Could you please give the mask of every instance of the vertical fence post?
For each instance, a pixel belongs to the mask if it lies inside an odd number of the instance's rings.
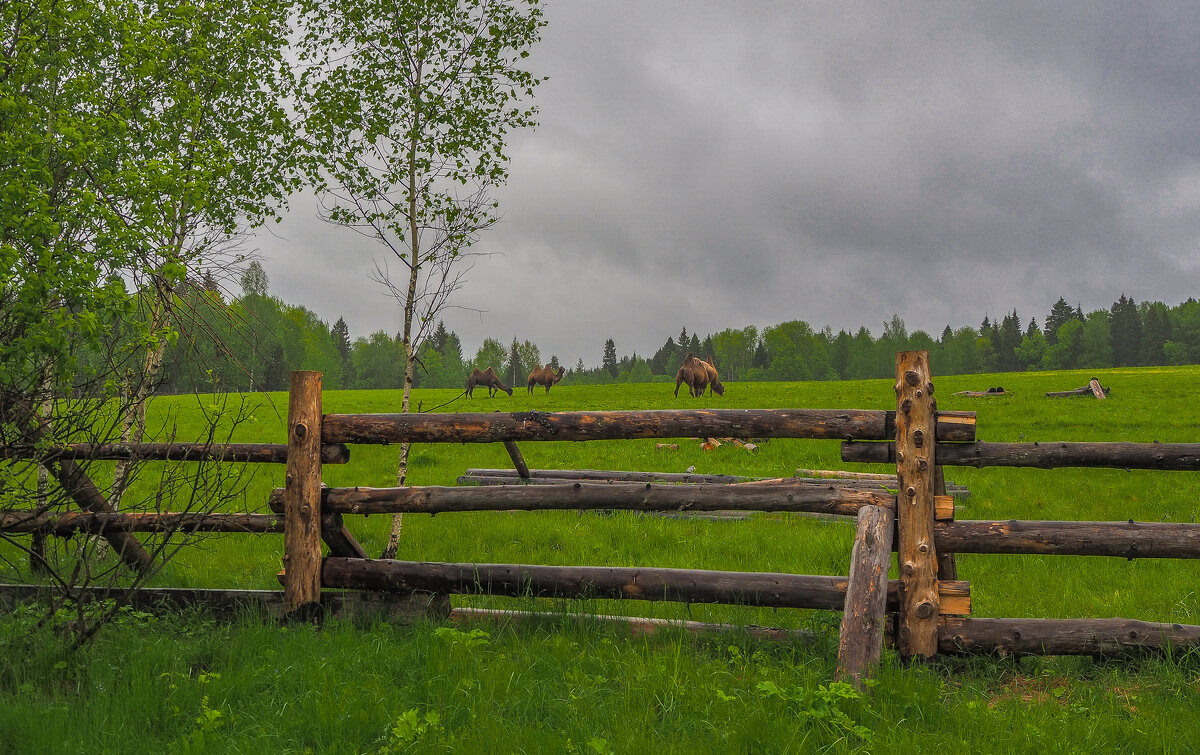
[[[861,690],[865,685],[865,679],[875,672],[881,657],[886,611],[888,571],[891,560],[894,531],[894,516],[891,510],[878,506],[864,506],[858,512],[856,535],[852,551],[839,641],[837,675],[838,680],[848,681]]]
[[[322,552],[321,521],[321,433],[322,411],[321,398],[322,374],[314,371],[295,371],[290,375],[288,422],[288,456],[284,495],[284,561],[285,575],[284,584],[285,612],[290,616],[315,611],[320,602]]]
[[[935,447],[935,408],[928,351],[898,352],[896,360],[897,383],[896,448],[898,486],[897,519],[900,598],[897,647],[902,658],[930,657],[936,654],[938,645],[937,626],[939,611],[937,560],[933,534],[936,472]]]

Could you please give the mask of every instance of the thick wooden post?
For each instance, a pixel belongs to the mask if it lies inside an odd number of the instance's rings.
[[[927,351],[898,352],[896,361],[897,373],[896,453],[898,485],[897,518],[899,578],[901,587],[897,648],[903,658],[934,656],[938,649],[937,621],[940,608],[938,590],[938,567],[933,534],[935,507],[936,462],[934,457],[936,412]]]
[[[285,610],[290,616],[312,612],[320,603],[322,553],[321,480],[321,429],[322,415],[321,398],[322,374],[314,371],[295,371],[290,376],[288,422],[288,456],[284,495],[285,534],[284,539],[284,584]]]
[[[849,681],[861,690],[865,678],[871,675],[881,659],[887,597],[888,577],[893,540],[894,516],[889,509],[877,506],[865,506],[859,510],[856,536],[852,552],[847,590],[839,641],[837,676],[839,680]]]

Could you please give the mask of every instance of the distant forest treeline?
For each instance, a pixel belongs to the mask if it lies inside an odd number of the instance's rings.
[[[1137,303],[1123,294],[1110,308],[1085,312],[1059,298],[1040,325],[1035,317],[1024,324],[1016,309],[996,321],[984,316],[979,326],[946,327],[937,338],[920,330],[910,333],[899,316],[893,316],[877,337],[864,325],[855,332],[818,330],[799,320],[764,328],[728,329],[701,337],[682,328],[651,355],[618,355],[614,340],[606,341],[600,366],[568,365],[562,384],[671,381],[687,352],[713,357],[724,381],[828,380],[891,377],[897,350],[927,349],[938,374],[952,374],[1200,363],[1200,303],[1191,298],[1172,308],[1161,302]],[[341,317],[331,327],[313,312],[268,294],[265,273],[254,263],[242,279],[243,295],[227,300],[216,285],[188,285],[179,297],[190,314],[168,353],[161,376],[163,392],[285,390],[290,370],[321,370],[325,389],[401,388],[404,352],[396,335],[380,331],[351,341],[347,324]],[[524,389],[529,371],[547,362],[558,368],[558,355],[543,356],[536,344],[514,337],[509,344],[488,337],[475,354],[464,354],[458,336],[439,322],[432,336],[420,345],[416,387],[461,388],[472,366],[493,366],[507,384]]]

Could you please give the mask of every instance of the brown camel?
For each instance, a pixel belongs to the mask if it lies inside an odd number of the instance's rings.
[[[718,373],[714,365],[714,360],[711,353],[707,361],[702,360],[698,360],[701,366],[705,369],[707,381],[710,391],[714,392],[718,395],[723,396],[723,386],[718,377]],[[703,391],[703,387],[701,387],[701,394]]]
[[[560,381],[565,373],[565,367],[560,366],[556,374],[549,363],[543,367],[536,367],[530,374],[528,380],[528,392],[532,393],[535,384],[544,385],[546,394],[548,393],[552,385]]]
[[[718,378],[717,372],[712,363],[712,358],[707,362],[696,357],[690,351],[677,372],[675,394],[677,398],[680,384],[685,384],[689,387],[689,391],[692,396],[697,397],[704,395],[705,389],[711,385],[713,390],[719,395],[723,395],[723,387]]]
[[[490,365],[487,369],[482,371],[475,367],[472,372],[466,383],[466,396],[470,398],[476,385],[483,385],[487,387],[489,392],[489,397],[493,397],[498,390],[505,391],[510,397],[513,391],[502,383]]]

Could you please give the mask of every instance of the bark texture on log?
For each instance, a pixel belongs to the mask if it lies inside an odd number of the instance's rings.
[[[1027,467],[1048,469],[1070,467],[1145,469],[1176,471],[1200,471],[1200,444],[1190,443],[1072,442],[1048,442],[1004,443],[976,442],[967,444],[939,443],[936,451],[939,464],[945,466],[971,466],[980,468],[990,466]],[[842,443],[842,461],[870,463],[888,463],[895,461],[895,445],[890,443]]]
[[[779,485],[689,486],[624,483],[578,483],[541,486],[477,487],[438,486],[395,488],[325,488],[321,490],[322,509],[327,513],[355,514],[463,512],[467,511],[616,509],[639,511],[797,511],[854,516],[863,505],[895,506],[895,495],[877,492]],[[278,510],[282,500],[281,490],[272,492],[270,502],[273,510]]]
[[[762,478],[732,475],[629,471],[529,469],[529,476],[532,483],[536,484],[539,479],[548,479],[558,482],[565,480],[619,482],[656,482],[686,484],[728,484],[758,480]],[[516,478],[520,475],[515,470],[505,469],[468,468],[460,479],[468,482],[473,478]]]
[[[486,594],[519,597],[626,598],[631,599],[840,610],[844,605],[848,577],[636,567],[556,566],[510,564],[440,563],[338,558],[325,558],[322,575],[324,587],[402,592],[414,591],[455,594]],[[952,595],[947,602],[969,608],[969,584],[954,582],[944,586]],[[898,604],[899,582],[891,579],[888,584],[888,608],[894,610]]]
[[[365,550],[344,525],[342,514],[336,513],[323,513],[321,524],[322,537],[329,549],[329,555],[356,558],[370,558]]]
[[[42,465],[80,509],[93,513],[115,513],[114,509],[100,490],[77,462],[70,459],[57,458],[45,461]],[[107,532],[103,536],[118,556],[125,564],[143,575],[153,571],[154,561],[134,535],[123,532]],[[11,406],[16,422],[27,429],[24,438],[35,444],[44,437],[45,430],[37,413],[23,404],[16,404]]]
[[[1200,558],[1200,523],[1159,523],[1070,521],[960,521],[935,524],[934,536],[938,548],[959,552],[999,554],[1033,554],[1110,556],[1128,558]]]
[[[898,411],[896,417],[896,452],[899,489],[896,509],[898,558],[901,593],[897,648],[903,658],[931,657],[937,653],[937,622],[940,606],[938,595],[938,565],[933,532],[935,517],[935,418],[936,412],[927,351],[908,351],[897,354],[896,362]]]
[[[1200,626],[1148,622],[1119,618],[1098,619],[950,618],[942,618],[939,630],[939,650],[945,653],[995,653],[1003,655],[1070,655],[1121,656],[1200,646]]]
[[[250,590],[142,587],[134,591],[76,587],[77,594],[83,599],[103,600],[113,599],[142,610],[150,611],[163,609],[174,611],[199,606],[216,615],[235,618],[243,614],[248,607],[274,619],[285,619],[284,592],[277,590]],[[451,610],[448,596],[422,593],[407,595],[360,591],[323,591],[320,600],[321,610],[325,614],[353,619],[410,619],[417,616],[449,618]],[[0,606],[11,608],[19,603],[37,601],[43,598],[45,589],[37,586],[0,584]]]
[[[274,515],[252,514],[114,512],[109,513],[74,512],[37,514],[33,512],[0,512],[0,531],[23,533],[40,533],[59,536],[69,536],[79,531],[97,534],[116,532],[174,532],[283,533],[284,527],[280,517]]]
[[[728,410],[658,410],[590,412],[559,412],[379,414],[356,415],[332,414],[324,418],[324,443],[376,443],[426,442],[481,443],[530,440],[580,441],[614,439],[704,437],[778,437],[828,439],[890,439],[895,413],[879,410],[732,409]],[[948,440],[974,441],[974,412],[947,413],[940,420],[938,436]]]
[[[285,585],[285,607],[288,614],[303,615],[319,605],[322,531],[321,489],[321,373],[312,371],[292,372],[290,380],[288,422],[288,461],[283,499],[286,528],[284,549]]]
[[[0,447],[0,458],[39,458],[43,457],[71,459],[211,462],[286,463],[288,446],[284,444],[262,444],[242,443],[220,444],[186,443],[116,443],[112,444],[73,444],[46,451],[37,451],[30,447]],[[349,448],[343,444],[326,444],[321,447],[322,462],[326,464],[344,464],[349,462]]]
[[[847,596],[844,605],[839,641],[837,677],[861,689],[864,679],[870,676],[881,659],[885,619],[888,577],[893,541],[894,516],[892,511],[879,507],[869,506],[860,509],[849,571]]]
[[[514,441],[505,441],[504,445],[514,465],[514,472],[518,475],[521,480],[526,481],[530,480],[530,471],[522,455],[520,450]]]

